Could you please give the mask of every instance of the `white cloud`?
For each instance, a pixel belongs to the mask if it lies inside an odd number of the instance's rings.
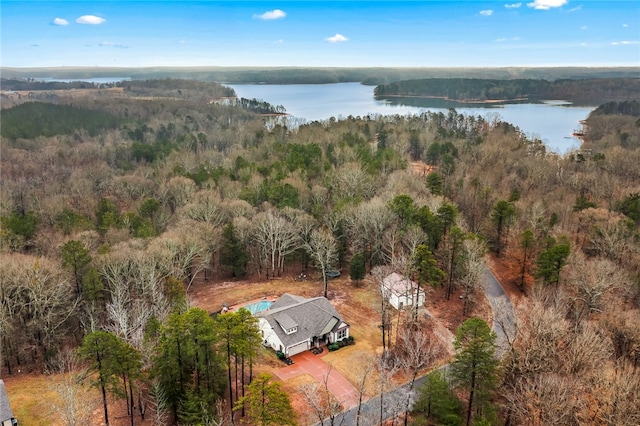
[[[53,25],[58,26],[66,26],[70,23],[65,19],[56,17],[52,22]]]
[[[505,4],[504,7],[508,9],[513,9],[520,8],[522,5],[522,3],[520,2],[516,3],[510,4]]]
[[[497,42],[504,43],[502,42],[513,41],[519,41],[520,39],[520,37],[516,36],[511,38],[502,37],[495,40]]]
[[[568,0],[535,0],[532,2],[527,4],[527,6],[538,10],[548,10],[552,8],[562,7],[566,4]]]
[[[128,46],[112,42],[108,42],[106,41],[98,44],[98,46],[103,47],[108,47],[121,48],[125,49],[130,47]]]
[[[582,9],[582,5],[580,5],[578,6],[568,10],[568,12],[573,12],[580,11]]]
[[[587,30],[588,28],[588,26],[584,25],[579,28],[582,30]]]
[[[630,41],[626,40],[624,41],[614,42],[610,43],[615,46],[622,45],[640,45],[640,41]]]
[[[329,37],[325,39],[326,41],[332,43],[345,42],[349,39],[341,34],[337,33],[337,34],[331,37]]]
[[[286,13],[283,11],[279,9],[275,9],[275,10],[265,12],[262,14],[258,15],[254,15],[254,18],[256,18],[264,20],[272,20],[281,19],[286,17]]]
[[[106,20],[103,18],[93,15],[84,15],[76,19],[76,22],[80,24],[97,25],[104,23]]]
[[[275,41],[274,44],[283,44],[284,42],[284,40],[283,39],[279,39]]]
[[[494,13],[492,9],[491,11],[490,9],[488,10],[482,10],[478,13],[483,16],[490,16]]]
[[[626,28],[630,26],[629,25],[625,23],[621,25]]]

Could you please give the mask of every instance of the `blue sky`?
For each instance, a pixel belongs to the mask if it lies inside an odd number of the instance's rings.
[[[513,1],[304,1],[28,1],[0,0],[1,32],[1,65],[9,67],[100,66],[142,67],[149,66],[210,66],[425,67],[580,66],[640,66],[640,1],[546,0]]]

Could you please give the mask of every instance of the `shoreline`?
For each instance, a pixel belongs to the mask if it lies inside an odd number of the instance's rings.
[[[527,97],[510,99],[503,99],[469,100],[461,100],[451,99],[445,96],[417,95],[408,95],[394,94],[376,95],[374,94],[375,98],[383,98],[387,97],[392,98],[406,98],[429,99],[439,99],[444,100],[450,102],[454,102],[464,104],[494,104],[498,103],[519,102],[526,102],[530,100]]]

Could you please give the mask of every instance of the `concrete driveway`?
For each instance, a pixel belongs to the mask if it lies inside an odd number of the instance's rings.
[[[327,386],[329,390],[336,398],[345,410],[356,406],[358,402],[358,391],[350,382],[335,369],[332,369],[329,364],[323,361],[323,356],[327,354],[326,346],[320,355],[315,355],[309,351],[304,352],[290,357],[294,362],[294,364],[276,369],[275,374],[284,381],[302,374],[306,373],[312,376],[323,386],[328,374]]]

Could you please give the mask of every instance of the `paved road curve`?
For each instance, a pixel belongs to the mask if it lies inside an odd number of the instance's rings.
[[[493,273],[487,268],[485,268],[485,277],[484,288],[485,294],[492,308],[493,314],[493,324],[492,328],[497,336],[496,342],[497,350],[497,354],[500,358],[508,349],[510,340],[511,342],[515,336],[516,324],[517,319],[510,299],[502,286]]]
[[[498,356],[504,354],[508,348],[508,341],[514,338],[515,334],[516,317],[511,301],[501,285],[492,272],[486,267],[485,272],[484,292],[493,310],[493,330],[497,336],[496,343]],[[382,401],[382,415],[384,421],[403,414],[407,396],[410,391],[408,384],[406,384],[384,394]],[[360,426],[379,424],[381,404],[380,394],[364,402],[361,407]],[[337,415],[333,423],[328,419],[315,425],[350,426],[356,425],[357,406]],[[415,394],[416,390],[420,389],[427,375],[416,379],[411,397]],[[447,366],[443,366],[443,370],[446,375]]]

